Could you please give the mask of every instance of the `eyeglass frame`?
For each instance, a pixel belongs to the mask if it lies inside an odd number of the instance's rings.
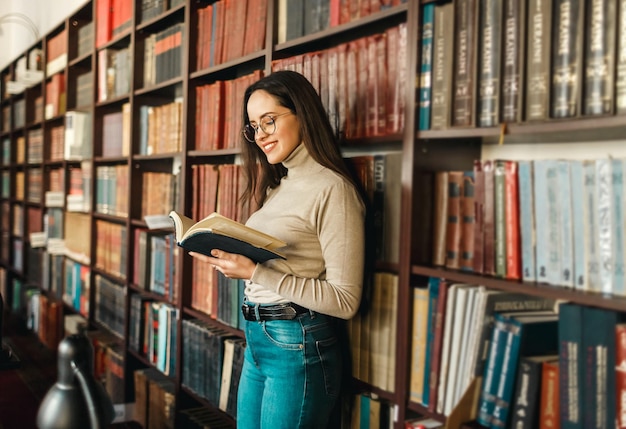
[[[241,131],[244,137],[248,142],[252,143],[256,143],[256,136],[259,130],[263,131],[267,136],[272,135],[276,132],[276,120],[277,118],[294,112],[288,111],[280,114],[266,114],[261,117],[259,123],[256,127],[250,123],[244,125]],[[264,128],[263,121],[266,117],[267,118],[271,119],[274,129],[270,132],[269,132]],[[250,129],[254,131],[254,138],[250,141],[246,132],[247,129]]]

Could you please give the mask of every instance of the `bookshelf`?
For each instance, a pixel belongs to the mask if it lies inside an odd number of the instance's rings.
[[[394,238],[376,262],[377,281],[396,285],[393,319],[384,327],[396,340],[392,354],[372,358],[391,372],[372,372],[367,356],[380,351],[363,350],[354,388],[387,405],[398,429],[417,415],[432,417],[454,427],[475,417],[471,403],[480,389],[475,380],[449,414],[411,399],[414,289],[426,289],[430,278],[443,279],[445,284],[467,284],[625,313],[626,299],[619,293],[596,293],[578,288],[485,274],[478,270],[459,270],[434,263],[434,172],[470,170],[501,145],[554,143],[566,148],[582,141],[606,142],[621,138],[626,128],[617,103],[605,114],[590,116],[583,108],[583,91],[575,99],[576,113],[566,118],[530,121],[524,109],[529,96],[523,92],[517,95],[518,118],[505,123],[497,110],[495,125],[477,126],[478,99],[462,105],[474,115],[456,119],[465,126],[452,125],[452,98],[444,100],[442,117],[436,89],[436,49],[443,40],[452,45],[456,25],[439,34],[436,20],[442,5],[477,7],[479,0],[364,2],[320,2],[330,7],[328,22],[320,26],[310,17],[278,0],[233,1],[147,1],[93,0],[85,3],[0,72],[1,213],[0,258],[3,296],[12,312],[24,315],[33,301],[42,309],[37,330],[43,343],[54,349],[71,321],[82,315],[93,330],[107,334],[94,336],[99,354],[108,356],[112,369],[98,368],[116,402],[146,401],[152,391],[163,403],[138,412],[137,418],[181,423],[193,418],[196,406],[210,409],[220,419],[234,426],[232,403],[223,410],[208,386],[198,386],[189,372],[189,338],[208,338],[212,326],[229,338],[244,338],[232,311],[215,307],[206,289],[218,295],[242,285],[227,285],[174,246],[168,229],[150,229],[145,216],[166,215],[172,208],[198,217],[232,208],[220,200],[227,177],[236,184],[241,91],[252,81],[281,67],[302,70],[317,86],[340,137],[345,155],[357,162],[375,162],[399,153],[394,211],[385,214],[402,229],[384,236]],[[29,69],[41,70],[43,78],[12,95],[8,91],[26,59]],[[621,98],[623,64],[616,64],[614,101]],[[226,30],[211,18],[223,15],[236,36],[211,37]],[[522,92],[528,87],[523,49],[518,56]],[[46,246],[33,248],[33,233],[48,232]],[[469,68],[476,72],[482,54],[475,45],[467,48],[476,58]],[[480,98],[480,75],[476,74],[469,92]],[[359,319],[352,326],[354,335],[373,321]],[[425,19],[433,11],[434,33],[425,32]],[[167,339],[162,343],[148,340],[146,332]],[[365,60],[385,54],[388,64]],[[377,97],[393,98],[395,103],[374,103]],[[424,84],[429,69],[433,73],[431,89]],[[163,326],[150,327],[141,322],[146,318]],[[376,81],[375,76],[387,77],[384,88]],[[454,80],[442,76],[451,92]],[[431,111],[423,110],[423,101],[431,101]],[[432,36],[432,51],[422,46]],[[432,53],[431,70],[424,57]],[[617,12],[626,13],[621,0]]]

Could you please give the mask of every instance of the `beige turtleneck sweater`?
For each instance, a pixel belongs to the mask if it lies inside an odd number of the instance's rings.
[[[320,165],[309,156],[305,146],[301,143],[283,163],[288,169],[288,175],[282,179],[278,187],[270,191],[263,207],[251,216],[245,224],[278,238],[289,244],[278,250],[286,256],[286,260],[276,259],[257,265],[252,278],[247,282],[245,293],[247,300],[254,303],[270,303],[293,302],[317,312],[349,320],[356,313],[361,299],[364,263],[364,207],[353,186],[336,173]]]

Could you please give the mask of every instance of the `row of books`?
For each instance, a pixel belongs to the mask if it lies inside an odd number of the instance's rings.
[[[625,31],[623,16],[626,12],[613,1],[600,1],[592,6],[587,2],[566,0],[496,1],[462,0],[440,4],[426,4],[423,8],[419,124],[419,129],[443,129],[454,126],[492,127],[504,122],[516,122],[623,113],[626,107],[624,87],[625,70],[622,51],[626,48],[620,37]]]
[[[175,242],[174,236],[171,231],[155,230],[150,230],[146,228],[136,228],[134,232],[134,245],[133,256],[134,260],[133,283],[140,288],[162,296],[170,302],[177,302],[178,294],[177,257],[179,249]]]
[[[147,36],[144,42],[143,88],[148,88],[156,84],[172,79],[180,77],[182,72],[184,38],[187,37],[184,23],[177,23],[165,29]]]
[[[110,165],[98,166],[96,169],[95,183],[96,189],[95,211],[99,213],[122,217],[128,215],[129,201],[128,193],[129,185],[129,169],[128,165]]]
[[[373,282],[365,288],[365,292],[363,298],[365,310],[360,312],[348,322],[348,333],[350,341],[352,364],[352,373],[355,378],[386,391],[394,392],[396,352],[396,334],[398,283],[398,275],[384,272],[378,272],[373,275]]]
[[[407,27],[405,23],[387,29],[384,33],[361,38],[328,49],[273,61],[272,66],[273,71],[285,69],[297,71],[307,77],[319,93],[335,131],[348,139],[386,135],[400,133],[404,127],[404,94],[408,74],[406,63]]]
[[[530,161],[492,160],[476,161],[472,171],[435,172],[434,200],[433,264],[507,278],[539,282],[591,291],[624,295],[623,268],[626,262],[623,247],[626,237],[624,231],[623,204],[626,199],[623,180],[624,160],[603,158],[594,160],[555,160],[551,159]]]
[[[95,222],[96,245],[94,267],[118,278],[125,278],[127,269],[126,246],[128,235],[126,225],[110,222],[100,219],[96,219]]]
[[[196,319],[183,320],[183,337],[189,339],[183,343],[183,369],[182,382],[183,386],[235,418],[237,414],[237,393],[243,360],[243,355],[245,347],[245,339],[235,336],[216,325]]]
[[[176,363],[176,335],[179,316],[179,310],[170,304],[158,301],[140,294],[132,294],[130,304],[129,337],[129,348],[147,359],[157,369],[167,376],[174,376]]]
[[[98,51],[98,96],[97,101],[102,102],[125,96],[129,94],[131,86],[131,59],[129,46],[122,48],[106,48]]]
[[[133,22],[133,4],[122,0],[97,0],[95,6],[95,18],[96,28],[95,37],[96,47],[101,47],[111,40],[116,38],[128,32],[132,28]]]
[[[95,307],[93,313],[94,320],[112,334],[120,338],[124,337],[125,316],[124,312],[126,299],[124,288],[115,282],[97,273],[94,277],[94,301]]]
[[[196,49],[197,53],[196,70],[203,70],[261,50],[265,45],[265,38],[267,14],[267,0],[235,0],[231,1],[221,0],[197,9],[197,38]],[[228,26],[227,23],[235,23]]]
[[[177,99],[172,102],[156,106],[144,105],[140,106],[139,113],[140,120],[139,127],[139,155],[148,155],[180,152],[182,148],[182,99]],[[198,121],[197,124],[201,124],[204,121]]]
[[[230,80],[223,81],[218,80],[210,84],[196,86],[195,133],[195,149],[205,151],[239,147],[241,139],[241,113],[243,106],[243,94],[247,87],[261,78],[261,71],[257,70],[252,73]]]
[[[363,18],[406,2],[405,0],[308,0],[303,2],[297,1],[282,1],[278,3],[278,43],[280,43],[324,30],[328,28],[347,23],[351,21]]]

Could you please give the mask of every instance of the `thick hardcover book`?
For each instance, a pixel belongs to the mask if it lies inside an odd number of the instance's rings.
[[[419,91],[419,130],[426,130],[430,128],[431,101],[432,79],[433,36],[434,30],[434,13],[435,5],[432,3],[423,6],[422,28],[421,53],[420,86]]]
[[[460,0],[455,3],[455,67],[456,72],[454,84],[452,122],[453,126],[473,126],[475,122],[475,115],[477,64],[476,56],[478,36],[478,0]]]
[[[462,232],[461,225],[461,195],[463,191],[463,171],[452,171],[448,173],[448,208],[447,217],[446,240],[446,260],[445,267],[455,269],[460,268],[460,264],[461,236]]]
[[[509,420],[513,391],[520,356],[528,356],[542,354],[556,354],[558,350],[558,314],[553,313],[530,313],[508,316],[506,344],[501,371],[499,377],[492,422],[492,428],[506,428]]]
[[[495,162],[491,160],[485,160],[483,163],[484,187],[484,208],[483,212],[484,226],[484,268],[483,273],[489,275],[495,275],[495,189],[495,179],[494,171]]]
[[[553,30],[552,65],[552,86],[551,117],[556,118],[575,117],[579,112],[579,102],[581,93],[583,46],[583,12],[586,1],[576,0],[555,0],[552,32]]]
[[[559,374],[559,384],[562,388],[560,399],[560,421],[563,429],[574,429],[583,427],[582,412],[583,407],[582,398],[583,390],[578,386],[584,386],[583,371],[585,364],[583,360],[582,329],[582,306],[574,303],[561,303],[559,307],[559,357],[560,367],[569,369]]]
[[[479,62],[479,73],[478,114],[477,121],[479,127],[489,127],[496,126],[500,121],[500,93],[502,70],[501,66],[502,50],[502,16],[503,4],[502,0],[480,0]]]
[[[539,429],[549,429],[560,428],[559,401],[559,396],[560,388],[558,379],[560,370],[558,361],[546,361],[542,363],[542,375],[540,401],[540,410]]]
[[[626,429],[626,402],[621,399],[626,397],[626,323],[617,323],[615,331],[616,352],[615,354],[616,358],[615,385],[617,402],[616,403],[616,429]]]
[[[170,215],[174,222],[175,228],[175,233],[177,244],[187,250],[210,256],[213,249],[218,249],[243,255],[258,263],[262,263],[268,260],[278,258],[285,259],[285,257],[275,250],[288,245],[280,240],[220,215],[215,212],[196,223],[191,219],[173,210]]]
[[[618,315],[616,311],[590,307],[582,307],[582,319],[583,357],[585,364],[581,369],[583,373],[582,379],[585,381],[582,399],[583,408],[583,428],[614,428],[616,416],[615,373],[616,355],[615,332],[618,321]]]
[[[519,209],[520,233],[521,243],[521,250],[522,280],[532,282],[536,281],[535,252],[535,247],[536,243],[535,232],[534,204],[533,193],[533,161],[521,160],[518,162]]]
[[[626,38],[622,37],[626,34],[626,0],[618,0],[617,22],[616,26],[618,35],[622,36],[618,38],[616,50],[616,66],[615,87],[616,109],[616,113],[621,114],[626,113]]]
[[[450,3],[436,4],[434,15],[435,19],[434,30],[432,76],[431,129],[444,129],[449,127],[451,123],[453,70],[454,47],[453,43],[454,35],[454,6],[451,1]]]
[[[448,173],[444,171],[435,172],[435,179],[433,196],[434,200],[433,239],[433,245],[432,264],[438,266],[444,266],[446,261],[446,234],[449,198],[448,185]]]
[[[527,13],[528,15],[526,36],[527,51],[526,62],[526,82],[525,86],[526,106],[525,117],[526,121],[539,120],[549,119],[550,103],[551,71],[551,40],[550,33],[552,17],[552,0],[529,0]]]
[[[614,75],[616,31],[616,0],[592,0],[587,2],[587,11],[585,16],[587,36],[585,40],[584,73],[584,85],[583,114],[588,115],[599,115],[612,113],[614,104]]]
[[[473,271],[479,273],[483,273],[484,263],[484,210],[485,190],[484,175],[481,160],[475,160],[473,169],[474,179],[474,196],[475,212],[474,231],[473,235],[474,239],[473,252],[474,250],[473,263]]]
[[[558,361],[558,355],[547,355],[543,356],[531,356],[521,357],[517,373],[515,391],[513,397],[513,407],[511,411],[511,428],[537,428],[539,425],[539,402],[541,386],[541,378],[543,362],[553,362]]]
[[[518,122],[521,120],[522,100],[521,94],[523,77],[522,55],[525,51],[525,29],[524,25],[526,22],[525,14],[526,10],[526,0],[504,0],[503,40],[502,100],[502,120],[505,122]]]
[[[460,269],[468,271],[473,271],[474,248],[475,242],[474,237],[476,216],[475,193],[475,180],[473,171],[465,171],[463,174],[463,181],[461,197],[461,232],[460,255]]]

